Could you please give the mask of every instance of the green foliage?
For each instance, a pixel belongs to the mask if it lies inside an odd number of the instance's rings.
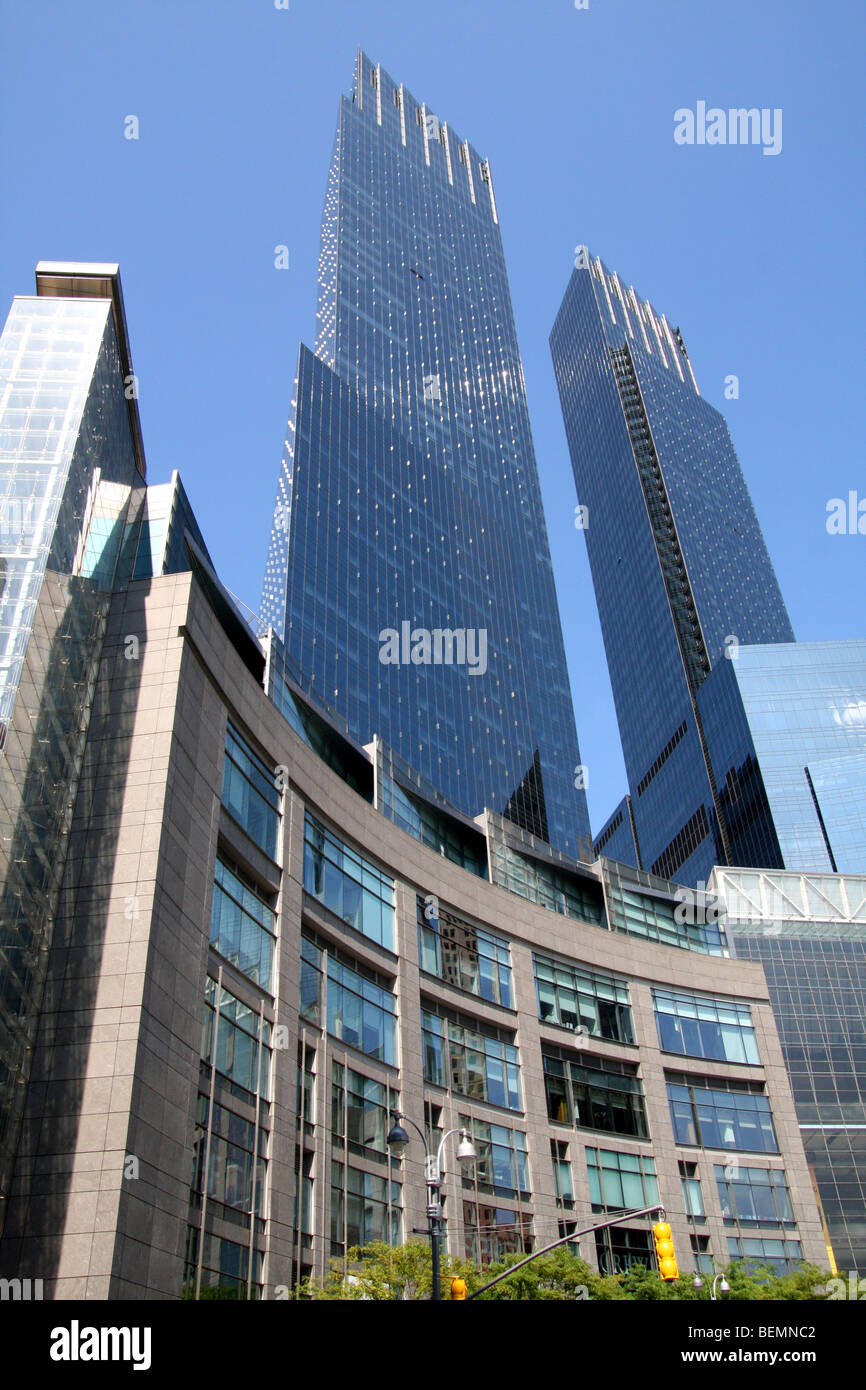
[[[564,1247],[536,1259],[480,1296],[478,1301],[709,1301],[711,1281],[703,1280],[701,1288],[695,1288],[692,1273],[682,1273],[679,1281],[662,1281],[656,1271],[637,1264],[624,1274],[601,1275]],[[347,1260],[334,1261],[323,1284],[311,1279],[303,1280],[294,1294],[295,1298],[336,1301],[414,1301],[431,1299],[432,1278],[430,1245],[420,1238],[397,1248],[378,1242],[349,1250]],[[759,1300],[780,1301],[823,1299],[829,1274],[815,1266],[803,1265],[796,1272],[777,1277],[768,1266],[737,1260],[724,1270],[731,1292],[718,1295],[721,1301]],[[463,1277],[470,1294],[525,1258],[522,1254],[513,1254],[483,1270],[470,1261],[443,1255],[441,1259],[441,1298],[450,1300],[450,1278]]]
[[[337,1301],[413,1301],[430,1299],[432,1288],[432,1262],[429,1242],[419,1239],[394,1248],[383,1242],[374,1242],[362,1247],[350,1248],[346,1261],[334,1260],[323,1284],[308,1278],[298,1286],[295,1297]],[[459,1276],[465,1279],[470,1291],[484,1282],[476,1268],[470,1261],[449,1257],[443,1251],[440,1263],[441,1290],[444,1300],[450,1297],[450,1278]]]

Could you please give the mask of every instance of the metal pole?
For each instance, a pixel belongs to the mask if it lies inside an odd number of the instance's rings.
[[[431,1215],[429,1223],[432,1257],[432,1301],[441,1301],[440,1282],[440,1259],[439,1236],[439,1219]]]
[[[664,1214],[664,1210],[659,1204],[642,1209],[627,1211],[614,1218],[594,1224],[552,1242],[516,1264],[479,1289],[467,1296],[469,1300],[475,1298],[535,1259],[555,1248],[564,1244],[571,1243],[580,1236],[615,1225],[627,1220],[657,1212]]]

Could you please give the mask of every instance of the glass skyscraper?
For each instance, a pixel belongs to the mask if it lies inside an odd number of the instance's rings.
[[[579,853],[589,834],[583,776],[490,163],[443,120],[359,52],[352,94],[341,102],[323,217],[316,352],[301,346],[293,410],[282,464],[261,608],[314,697],[339,714],[352,736],[365,743],[377,736],[457,810],[473,818],[488,808],[565,852]]]
[[[812,1180],[819,1196],[827,1241],[840,1271],[866,1272],[866,875],[782,873],[716,869],[709,883],[724,904],[726,935],[735,956],[763,964]]]
[[[703,723],[700,692],[713,671],[750,644],[792,643],[795,638],[751,501],[723,416],[701,398],[681,332],[605,265],[582,247],[551,335],[551,345],[614,696],[629,786],[629,796],[602,830],[595,845],[609,856],[635,860],[650,872],[685,882],[705,880],[714,863],[738,863],[726,786],[719,782]]]

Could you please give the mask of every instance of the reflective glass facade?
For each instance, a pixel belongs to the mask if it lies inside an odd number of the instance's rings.
[[[111,592],[127,582],[136,548],[145,493],[144,462],[124,385],[128,354],[117,267],[101,267],[97,285],[87,273],[77,276],[76,297],[56,297],[64,288],[37,269],[38,296],[15,298],[0,343],[0,1194],[7,1190],[43,992],[44,976],[73,808],[80,776]],[[66,294],[73,295],[72,280],[67,277]]]
[[[726,659],[726,646],[733,635],[739,644],[793,642],[793,632],[725,421],[700,395],[681,333],[584,248],[572,275],[550,339],[579,501],[585,509],[584,529],[619,724],[641,868],[682,883],[706,881],[714,862],[729,862],[723,806],[706,754],[697,695],[710,672]],[[627,825],[619,823],[614,850],[629,852]]]
[[[726,900],[731,947],[736,956],[763,964],[810,1171],[820,1199],[828,1243],[840,1271],[866,1274],[866,876],[763,874],[728,869],[713,881]]]
[[[866,640],[776,644],[740,648],[736,659],[727,661],[708,680],[698,697],[717,781],[727,799],[733,863],[811,872],[860,873],[866,871]]]
[[[351,96],[342,99],[325,205],[319,273],[319,329],[314,353],[302,346],[260,609],[317,697],[341,714],[354,737],[366,744],[377,734],[463,814],[474,817],[489,807],[575,855],[589,828],[584,791],[574,786],[580,760],[521,366],[490,168],[470,144],[360,53]]]

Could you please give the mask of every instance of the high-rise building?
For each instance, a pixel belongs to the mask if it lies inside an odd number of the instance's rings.
[[[352,94],[341,101],[323,218],[316,351],[301,347],[292,416],[280,476],[261,610],[314,697],[334,710],[362,744],[378,736],[459,812],[474,818],[487,808],[567,853],[583,850],[589,831],[584,785],[521,365],[490,165],[440,117],[359,52]]]
[[[817,1191],[828,1244],[840,1272],[866,1272],[866,875],[754,871],[716,868],[709,885],[723,906],[726,938],[736,957],[763,965],[811,1175]]]
[[[136,379],[133,373],[118,265],[40,261],[36,271],[36,296],[16,296],[0,339],[0,1227],[1,1231],[41,1011],[46,975],[74,811],[85,766],[89,727],[112,594],[131,582],[191,567],[186,545],[208,566],[209,556],[177,473],[161,487],[147,488]],[[122,652],[132,677],[139,668],[139,637]]]
[[[856,806],[851,787],[866,789],[866,667],[861,643],[797,644],[724,418],[701,397],[681,333],[614,272],[581,248],[552,332],[551,345],[613,691],[629,787],[628,795],[596,835],[595,850],[681,883],[706,882],[714,864],[814,870],[866,867],[866,821]],[[833,837],[845,861],[834,863]]]

